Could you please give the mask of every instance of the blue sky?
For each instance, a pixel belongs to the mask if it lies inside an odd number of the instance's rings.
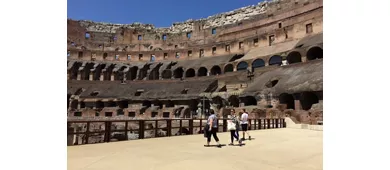
[[[189,19],[195,19],[204,18],[221,12],[225,12],[250,5],[254,5],[263,0],[67,0],[67,17],[76,20],[90,20],[100,22],[106,22],[126,24],[137,22],[153,24],[157,27],[168,27],[174,22],[180,22]]]

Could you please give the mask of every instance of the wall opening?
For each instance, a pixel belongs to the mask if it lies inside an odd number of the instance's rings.
[[[150,60],[152,62],[156,61],[155,60],[155,55],[151,55]]]
[[[74,116],[77,117],[82,117],[82,112],[74,112]]]
[[[301,54],[299,52],[295,51],[290,53],[289,53],[287,57],[287,60],[289,64],[297,63],[302,62],[301,58]]]
[[[224,69],[224,73],[231,72],[233,72],[234,69],[232,64],[229,64],[225,66]]]
[[[277,84],[279,80],[271,80],[273,81],[268,81],[265,86],[268,88],[272,88],[273,87]]]
[[[96,101],[95,105],[97,109],[98,108],[99,109],[104,108],[104,103],[101,101]]]
[[[70,51],[67,51],[67,57],[70,57]]]
[[[287,109],[295,109],[294,99],[293,95],[285,93],[284,93],[280,95],[279,96],[279,103],[281,104],[285,104],[287,105]]]
[[[213,66],[210,71],[210,74],[213,75],[220,75],[221,73],[221,68],[218,66]]]
[[[170,70],[164,70],[162,73],[162,78],[165,79],[170,79],[172,76],[172,71]]]
[[[275,40],[275,35],[270,35],[269,38],[269,45],[270,47]]]
[[[139,54],[139,59],[141,62],[143,58],[143,54]]]
[[[152,112],[151,117],[157,117],[158,113],[159,112]]]
[[[151,107],[151,103],[152,105],[151,101],[145,100],[144,102],[143,100],[142,106],[149,107],[147,108]]]
[[[273,56],[269,59],[269,65],[281,65],[282,63],[282,57],[277,55]]]
[[[115,56],[115,60],[119,60],[119,55],[117,53]]]
[[[128,76],[127,74],[128,77],[127,78],[128,80],[132,80],[136,79],[138,68],[139,67],[133,66],[135,67],[131,67]]]
[[[142,40],[142,35],[138,35],[138,40]]]
[[[87,32],[85,34],[85,39],[89,39],[90,38],[90,34],[91,33]]]
[[[307,53],[307,59],[310,60],[320,59],[323,58],[323,50],[319,47],[313,47],[309,49]]]
[[[128,115],[130,117],[135,117],[136,115],[136,113],[134,112],[129,112]]]
[[[164,59],[167,59],[168,57],[168,53],[164,53],[163,56]]]
[[[188,57],[191,57],[192,55],[192,51],[190,51],[192,50],[188,51],[187,55],[188,53]]]
[[[165,42],[167,38],[167,35],[163,35],[162,38]]]
[[[258,38],[255,38],[253,41],[254,46],[257,46],[258,44]]]
[[[126,100],[122,100],[124,101],[119,101],[118,104],[119,108],[124,109],[124,108],[128,108],[128,101]]]
[[[252,105],[256,106],[257,104],[257,99],[256,101],[255,97],[251,96],[245,96],[247,97],[243,97],[242,100],[242,101],[245,105],[246,106],[252,106]]]
[[[238,96],[234,95],[230,96],[228,99],[229,105],[235,107],[239,107],[239,100]]]
[[[306,33],[308,34],[313,32],[312,23],[308,23],[310,24],[306,24]]]
[[[170,112],[163,112],[163,118],[169,118],[170,114]]]
[[[225,50],[226,52],[230,52],[230,45],[225,45]]]
[[[260,59],[257,59],[253,61],[252,64],[252,70],[254,70],[256,68],[264,67],[265,65],[265,64],[264,60]]]
[[[131,60],[131,55],[127,55],[127,60]]]
[[[82,58],[83,56],[83,52],[79,51],[81,52],[78,52],[78,58]]]
[[[198,74],[199,77],[206,76],[207,76],[207,69],[205,67],[201,67],[200,69],[199,67]]]
[[[199,55],[199,59],[200,58],[204,56],[204,50],[202,49],[200,49]]]
[[[105,112],[105,117],[112,117],[113,116],[113,112]]]
[[[169,99],[166,103],[165,107],[170,108],[170,107],[174,107],[174,102],[170,100]]]
[[[319,102],[319,100],[316,94],[312,92],[303,92],[300,97],[300,102],[303,110],[307,110],[311,109],[312,105]]]
[[[212,33],[213,35],[216,34],[216,28],[212,28]]]
[[[180,67],[174,70],[174,78],[182,78],[183,77],[183,73],[184,71],[182,67]]]
[[[248,64],[244,61],[240,61],[242,62],[238,63],[237,67],[237,71],[246,70],[248,66]]]
[[[191,32],[187,32],[187,38],[190,39],[191,37]]]
[[[187,70],[186,73],[186,77],[190,78],[191,77],[195,77],[195,70],[191,68]]]
[[[212,54],[216,54],[216,47],[212,47]]]
[[[81,109],[86,107],[86,106],[85,102],[80,102],[80,107]]]
[[[278,24],[279,28],[282,28],[282,23],[280,23]]]
[[[180,58],[180,53],[178,52],[176,52],[175,55],[176,58]]]
[[[239,49],[242,49],[243,47],[243,42],[239,42]]]

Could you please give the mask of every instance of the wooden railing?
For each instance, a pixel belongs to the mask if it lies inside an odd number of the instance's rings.
[[[203,129],[207,121],[206,119],[170,119],[140,120],[132,120],[126,119],[128,120],[68,120],[68,130],[67,134],[68,138],[68,145],[75,145],[97,143],[118,141],[151,138],[184,135],[201,134],[203,133]],[[277,128],[286,128],[285,120],[281,118],[275,119],[249,119],[250,126],[248,130],[272,129]],[[218,119],[219,132],[227,132],[227,119]]]

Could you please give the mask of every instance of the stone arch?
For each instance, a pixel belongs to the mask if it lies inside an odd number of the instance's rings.
[[[237,107],[239,107],[239,102],[240,104],[238,96],[234,95],[230,95],[232,96],[229,96],[228,101],[230,106]]]
[[[282,57],[279,55],[276,55],[272,56],[269,60],[269,65],[281,65],[282,63]]]
[[[138,67],[136,66],[132,67],[129,69],[129,74],[127,74],[127,78],[128,80],[132,80],[136,79],[137,75]]]
[[[250,106],[255,105],[255,106],[257,105],[257,101],[255,97],[253,96],[245,96],[247,97],[242,97],[241,100],[245,105],[246,106]]]
[[[287,56],[287,60],[289,64],[297,63],[302,62],[302,59],[301,54],[297,51],[294,51],[290,52]]]
[[[183,77],[183,73],[184,71],[182,67],[180,67],[174,70],[174,78],[182,78]]]
[[[146,76],[147,78],[148,71],[150,68],[150,64],[146,64],[142,67],[144,68],[139,69],[138,78],[138,80],[143,80]]]
[[[172,78],[172,71],[170,70],[164,70],[162,73],[162,78],[164,79],[168,79]]]
[[[221,73],[221,68],[218,66],[216,65],[212,67],[210,71],[210,74],[213,75],[220,75]]]
[[[149,76],[149,80],[158,80],[160,79],[159,75],[160,77],[160,71],[159,73],[160,68],[162,65],[162,63],[159,63],[156,67],[155,66],[151,72],[150,72]]]
[[[224,73],[231,72],[235,71],[234,70],[233,65],[231,64],[227,64],[224,68]]]
[[[307,60],[312,60],[319,59],[323,58],[323,49],[317,46],[313,46],[315,47],[312,47],[308,50],[306,54]]]
[[[285,93],[283,93],[279,95],[279,103],[281,104],[285,104],[287,105],[287,109],[294,109],[295,111],[295,106],[294,99],[293,95]]]
[[[256,68],[264,67],[265,65],[265,63],[263,59],[257,59],[253,61],[252,64],[252,70],[254,70]]]
[[[71,109],[77,109],[78,107],[78,102],[79,104],[78,100],[73,100],[71,103]]]
[[[212,100],[211,100],[214,105],[217,105],[217,108],[218,110],[222,108],[224,105],[223,99],[219,96],[215,96],[217,97],[213,97]]]
[[[79,62],[75,62],[71,68],[70,71],[70,77],[71,81],[73,78],[73,80],[77,79],[77,78],[79,67],[83,64]]]
[[[300,102],[303,110],[307,110],[311,109],[312,105],[319,102],[318,96],[314,93],[312,92],[303,92],[300,97]]]
[[[189,77],[195,77],[195,70],[191,68],[189,69],[187,69],[185,77],[191,78]]]
[[[203,67],[201,67],[200,69],[199,67],[198,73],[198,77],[207,76],[207,68]]]
[[[242,61],[238,63],[237,66],[237,71],[244,70],[246,70],[248,66],[248,63],[244,61]]]

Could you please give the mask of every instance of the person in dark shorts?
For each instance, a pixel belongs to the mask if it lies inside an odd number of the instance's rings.
[[[219,139],[217,135],[218,130],[218,126],[217,117],[214,112],[214,110],[210,110],[211,115],[208,117],[207,124],[208,128],[207,135],[207,145],[205,146],[210,146],[211,138],[212,135],[214,139],[218,145],[216,146],[221,147],[221,144],[219,143]]]
[[[245,140],[245,133],[249,136],[249,140],[251,140],[251,136],[250,135],[247,131],[248,130],[248,126],[250,126],[249,122],[248,121],[248,114],[245,109],[241,110],[243,111],[243,114],[241,116],[241,126],[243,133],[243,140]]]

